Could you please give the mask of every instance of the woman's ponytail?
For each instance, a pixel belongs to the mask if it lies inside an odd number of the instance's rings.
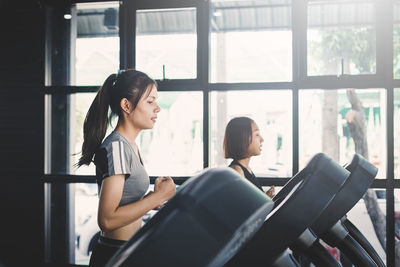
[[[103,85],[99,90],[88,111],[84,121],[83,130],[83,134],[82,155],[77,164],[78,167],[85,165],[89,165],[92,161],[93,156],[96,150],[100,145],[106,133],[110,118],[108,116],[108,111],[110,103],[110,92],[111,88],[116,80],[117,76],[116,74],[111,74],[106,80]]]

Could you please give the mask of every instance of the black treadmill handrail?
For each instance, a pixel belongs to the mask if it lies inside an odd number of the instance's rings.
[[[385,266],[380,258],[375,251],[364,238],[362,244],[358,241],[362,239],[353,239],[347,228],[343,226],[341,220],[346,214],[362,197],[369,188],[379,170],[360,155],[355,154],[350,164],[346,167],[351,173],[346,181],[321,215],[313,224],[311,228],[319,237],[331,246],[339,248],[356,266]]]
[[[319,218],[315,221],[311,227],[315,234],[319,236],[323,235],[326,232],[339,220],[361,199],[372,183],[377,173],[378,169],[359,154],[355,154],[352,159],[351,163],[346,168],[351,173],[343,185],[329,204],[324,210]]]
[[[314,222],[329,203],[350,174],[351,173],[339,165],[323,153],[317,153],[309,162],[306,167],[293,177],[281,190],[274,198],[276,202],[274,210],[269,213],[266,220],[263,225],[252,239],[228,262],[227,266],[267,266],[275,261],[289,246],[293,242]]]
[[[359,243],[362,248],[363,248],[379,267],[384,267],[386,266],[382,260],[381,258],[373,247],[365,237],[359,230],[347,217],[341,219],[342,223],[346,228],[349,232],[349,234],[353,237],[355,241]]]

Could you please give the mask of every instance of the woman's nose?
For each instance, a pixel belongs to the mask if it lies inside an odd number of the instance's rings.
[[[155,111],[156,113],[160,112],[161,109],[159,105],[157,104],[156,103],[156,107]]]

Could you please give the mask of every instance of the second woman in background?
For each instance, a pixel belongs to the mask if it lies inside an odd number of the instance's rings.
[[[262,146],[264,140],[260,133],[258,126],[253,120],[247,117],[236,117],[229,121],[226,127],[223,146],[225,158],[232,158],[233,160],[229,166],[238,172],[240,175],[248,180],[258,188],[264,192],[259,182],[250,167],[250,161],[253,156],[260,155]],[[274,185],[266,193],[271,199],[274,195]]]

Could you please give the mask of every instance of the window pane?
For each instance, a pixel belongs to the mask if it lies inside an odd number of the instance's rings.
[[[335,75],[348,74],[352,75],[365,74],[376,74],[376,44],[375,1],[371,0],[334,1],[329,0],[327,1],[309,1],[308,8],[307,54],[307,71],[308,75]]]
[[[318,152],[324,152],[334,160],[342,165],[349,162],[356,151],[367,159],[379,169],[377,178],[386,178],[386,95],[384,89],[351,90],[341,89],[339,90],[301,90],[299,96],[299,165],[302,169],[311,157]],[[362,107],[360,112],[352,109],[349,99],[348,93],[354,93],[355,99],[359,101]]]
[[[394,4],[394,12],[393,14],[394,18],[393,33],[394,51],[393,49],[394,63],[394,78],[396,79],[400,79],[400,1],[396,0]]]
[[[70,44],[74,47],[75,54],[70,55],[72,59],[71,70],[71,85],[101,85],[109,74],[117,72],[119,68],[119,26],[118,28],[119,6],[117,2],[115,3],[105,3],[77,4],[77,34],[75,43]]]
[[[75,206],[73,207],[75,211],[75,235],[76,239],[75,246],[75,264],[88,265],[89,261],[89,258],[95,244],[96,244],[100,229],[97,223],[98,194],[97,183],[80,183],[78,184],[73,184],[75,194],[74,197]]]
[[[211,53],[210,61],[211,67],[211,82],[259,82],[292,81],[292,45],[291,12],[291,0],[266,0],[251,1],[251,6],[249,6],[249,1],[231,1],[213,0],[211,10],[213,10],[211,17],[211,45],[210,49]]]
[[[191,176],[203,169],[203,101],[201,92],[158,92],[159,98],[158,103],[161,107],[161,111],[158,115],[157,122],[152,130],[147,130],[142,132],[137,141],[147,172],[152,176],[168,175],[171,176]]]
[[[370,189],[364,198],[367,197],[370,204],[369,205],[365,204],[368,203],[363,199],[359,200],[357,204],[347,213],[347,217],[360,231],[366,238],[373,247],[383,261],[386,264],[386,253],[384,247],[385,246],[386,239],[386,227],[383,227],[383,231],[375,230],[383,226],[377,221],[381,219],[386,223],[386,190],[382,189]],[[373,204],[376,201],[378,209],[375,209]],[[373,200],[375,193],[377,198],[378,199]],[[384,245],[383,247],[382,242]]]
[[[212,92],[210,99],[210,166],[228,166],[231,160],[224,159],[223,147],[223,143],[225,128],[230,119],[239,116],[247,116],[254,120],[259,127],[264,140],[261,156],[252,157],[251,166],[257,177],[258,176],[287,177],[292,176],[292,104],[291,91],[282,91],[269,90],[267,91],[242,91]]]
[[[197,51],[196,8],[181,8],[178,9],[140,10],[136,12],[136,68],[147,73],[154,79],[195,79],[197,76]]]
[[[70,174],[83,175],[95,175],[95,168],[94,164],[87,165],[83,165],[77,169],[74,167],[80,158],[83,140],[83,124],[87,113],[90,106],[96,95],[96,93],[81,93],[77,94],[72,94],[70,97],[70,133],[69,137],[71,154],[70,152],[70,159],[71,165],[70,170]],[[113,125],[116,126],[115,122]]]
[[[400,89],[396,88],[395,90],[394,88],[394,112],[393,116],[394,122],[394,172],[395,178],[400,178]]]
[[[202,117],[203,107],[202,92],[158,92],[159,98],[157,102],[161,108],[157,121],[153,129],[142,131],[136,140],[148,174],[152,176],[166,175],[175,176],[190,176],[203,169],[203,144],[202,129],[203,121]],[[83,123],[88,109],[95,96],[95,93],[81,93],[72,96],[75,104],[71,104],[71,117],[73,117],[71,125],[70,143],[72,152],[71,157],[72,165],[77,162],[79,158],[83,140]],[[70,172],[76,174],[81,174],[94,175],[95,171],[94,164],[87,166],[83,166],[78,169],[71,168]],[[108,133],[112,131],[116,125],[117,121],[116,119],[108,129]]]
[[[395,189],[394,192],[394,201],[395,201],[394,206],[395,228],[395,237],[396,242],[399,241],[400,231],[400,189]],[[399,259],[400,261],[399,257],[396,256],[395,259],[395,266],[399,266],[400,264]]]

